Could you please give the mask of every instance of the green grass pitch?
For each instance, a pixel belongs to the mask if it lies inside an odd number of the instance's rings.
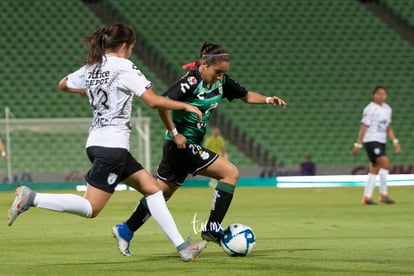
[[[236,191],[232,204],[223,225],[238,222],[251,226],[255,231],[257,242],[252,254],[247,257],[234,258],[226,255],[219,246],[210,243],[203,253],[193,263],[185,263],[180,260],[173,246],[166,238],[152,219],[136,234],[131,245],[132,257],[124,257],[118,251],[111,233],[111,226],[126,219],[134,208],[140,195],[133,191],[117,191],[101,214],[96,219],[86,219],[68,214],[61,214],[34,208],[20,216],[11,228],[6,225],[7,211],[14,197],[11,192],[0,192],[0,210],[4,216],[4,224],[0,225],[1,240],[0,251],[0,275],[193,275],[414,275],[414,201],[413,197],[414,187],[390,187],[390,195],[397,201],[395,205],[360,206],[362,187],[299,189],[257,188],[239,187]],[[182,188],[171,200],[168,205],[183,236],[192,235],[195,242],[200,240],[200,235],[194,233],[192,220],[199,220],[195,225],[196,229],[207,219],[211,202],[212,192],[211,188]]]

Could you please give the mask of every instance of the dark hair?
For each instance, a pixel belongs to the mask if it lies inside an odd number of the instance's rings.
[[[387,89],[383,86],[377,86],[377,88],[376,86],[372,92],[372,96],[373,95],[380,89],[384,89],[385,90]]]
[[[201,47],[200,54],[200,59],[207,61],[207,65],[210,65],[214,64],[219,61],[230,61],[229,53],[228,53],[227,49],[220,45],[211,43],[212,42],[207,41],[206,40]]]
[[[85,38],[85,42],[87,46],[88,50],[88,56],[85,63],[89,65],[102,63],[102,58],[106,50],[116,50],[120,47],[122,43],[126,43],[128,46],[133,44],[136,40],[134,31],[128,24],[122,23],[117,23],[119,24],[114,24],[108,27],[102,27],[98,29],[93,33],[89,36]]]

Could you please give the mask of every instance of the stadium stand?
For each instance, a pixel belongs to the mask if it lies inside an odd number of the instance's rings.
[[[0,8],[3,14],[0,28],[2,43],[2,65],[0,69],[1,79],[1,98],[2,110],[6,105],[12,112],[13,118],[46,118],[69,117],[91,117],[91,112],[88,106],[87,98],[80,97],[63,93],[57,89],[57,82],[69,72],[79,66],[78,59],[84,57],[86,52],[82,45],[82,39],[86,32],[90,32],[100,25],[99,20],[91,15],[82,2],[76,1],[64,1],[58,4],[46,0],[30,2],[20,0],[16,1],[0,1]],[[14,171],[20,172],[59,171],[68,171],[87,168],[90,162],[85,157],[84,145],[87,132],[87,127],[85,133],[68,135],[46,133],[42,134],[25,129],[15,130],[11,135],[11,163]],[[5,132],[2,124],[2,135],[4,140]],[[1,112],[0,117],[4,119],[5,113]]]
[[[102,24],[81,1],[65,1],[58,4],[45,0],[30,2],[20,0],[16,1],[1,1],[0,5],[1,13],[11,15],[3,18],[0,26],[2,47],[1,86],[0,100],[3,106],[9,107],[14,118],[53,118],[92,117],[87,98],[76,96],[61,92],[57,87],[58,81],[66,74],[77,68],[86,54],[86,50],[82,45],[82,38]],[[12,133],[12,162],[13,170],[21,172],[28,171],[57,171],[55,172],[78,170],[84,173],[89,167],[89,162],[86,157],[84,147],[87,131],[86,126],[79,126],[84,128],[84,132],[67,134],[57,133],[34,134],[33,131],[21,129]],[[143,115],[151,117],[151,157],[153,169],[157,166],[161,156],[164,129],[155,110],[151,110],[137,100],[133,102],[135,111],[139,106],[143,108]],[[133,60],[149,79],[156,83],[155,90],[161,92],[167,87],[139,60],[133,57]],[[241,160],[241,165],[250,166],[254,163],[234,147],[230,147],[231,155]],[[0,118],[5,118],[4,112],[0,112]],[[4,137],[4,125],[0,128]],[[133,139],[132,144],[137,141]]]
[[[79,116],[90,116],[90,110],[80,107],[85,105],[85,99],[62,93],[57,89],[57,83],[66,73],[78,66],[77,61],[86,55],[81,43],[85,33],[93,30],[101,23],[90,14],[87,9],[80,1],[65,1],[57,5],[47,1],[37,1],[33,2],[21,1],[1,1],[0,6],[3,14],[9,15],[2,18],[1,30],[2,38],[6,43],[2,43],[3,50],[1,71],[3,84],[2,105],[7,105],[20,118],[37,118]],[[69,20],[72,13],[76,15],[76,20]],[[66,9],[74,11],[71,13],[61,11]]]
[[[379,2],[385,6],[389,9],[398,17],[407,23],[409,26],[414,27],[414,2],[409,0],[380,0]]]
[[[305,154],[311,154],[317,165],[351,165],[366,162],[365,156],[351,157],[350,152],[357,135],[362,109],[370,100],[373,87],[381,84],[388,88],[389,102],[394,107],[394,127],[403,146],[404,155],[397,157],[389,150],[390,159],[400,163],[409,163],[414,150],[404,146],[414,135],[411,129],[410,102],[406,98],[414,87],[411,75],[414,68],[414,52],[411,46],[355,1],[334,0],[260,1],[179,1],[107,0],[103,2],[114,7],[167,62],[179,74],[183,73],[180,65],[198,58],[198,50],[203,41],[208,40],[222,44],[230,50],[233,64],[229,74],[250,90],[283,97],[289,104],[287,111],[267,106],[245,106],[237,100],[233,103],[223,102],[218,110],[272,154],[289,166],[299,163]],[[58,5],[45,0],[31,2],[6,0],[0,2],[2,13],[10,15],[3,18],[0,28],[3,48],[0,99],[3,106],[9,106],[17,118],[91,117],[87,99],[59,92],[56,86],[61,77],[78,66],[77,61],[87,53],[81,46],[81,38],[102,24],[81,1],[64,1]],[[89,167],[83,149],[85,136],[75,138],[72,142],[78,145],[80,151],[72,151],[70,157],[58,152],[68,139],[46,136],[33,149],[34,142],[27,133],[13,141],[27,152],[13,156],[14,163],[23,168],[66,170]],[[143,115],[152,117],[152,168],[156,166],[160,157],[163,128],[155,112],[141,104]],[[239,166],[254,166],[255,164],[228,141],[230,158]],[[160,93],[167,87],[139,60],[133,59],[147,76],[156,83],[155,90]],[[400,1],[381,0],[394,10],[389,3]],[[39,162],[40,151],[45,161]]]
[[[409,141],[413,134],[409,129],[409,103],[403,99],[413,87],[410,74],[413,68],[414,53],[412,47],[393,32],[356,1],[305,1],[263,1],[255,2],[246,0],[236,1],[181,2],[161,1],[152,2],[142,1],[107,1],[129,20],[143,37],[157,45],[157,49],[180,73],[180,65],[197,58],[199,46],[203,41],[208,40],[223,44],[230,50],[233,62],[229,73],[250,90],[256,90],[269,95],[274,93],[284,97],[290,106],[287,110],[282,111],[260,106],[240,108],[240,103],[224,103],[218,108],[234,123],[262,144],[265,148],[288,164],[293,165],[300,161],[305,154],[312,154],[316,163],[324,165],[357,164],[364,160],[364,155],[354,158],[350,156],[351,147],[357,136],[362,109],[371,99],[371,90],[378,85],[385,85],[389,91],[389,102],[394,108],[394,120],[395,130],[404,141]],[[396,159],[400,162],[409,162],[408,152]]]

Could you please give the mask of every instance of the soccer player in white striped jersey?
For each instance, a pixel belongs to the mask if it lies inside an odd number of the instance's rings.
[[[363,116],[359,133],[357,140],[352,151],[353,156],[358,154],[360,149],[364,147],[367,153],[370,163],[368,178],[365,186],[363,198],[361,202],[364,205],[376,205],[377,203],[371,199],[375,186],[377,175],[379,175],[380,181],[380,194],[379,201],[388,204],[396,203],[388,196],[387,185],[387,177],[389,173],[389,161],[385,150],[387,135],[393,142],[396,153],[400,153],[401,149],[399,142],[391,126],[392,108],[385,102],[387,97],[386,88],[379,86],[373,90],[373,101],[366,106],[363,111]]]
[[[59,88],[64,91],[88,96],[93,112],[93,118],[86,145],[86,150],[88,157],[93,165],[85,177],[88,185],[84,197],[73,194],[55,194],[37,193],[24,186],[18,188],[16,197],[9,212],[8,225],[11,226],[16,217],[33,206],[50,210],[75,214],[87,218],[93,218],[97,216],[111,197],[118,183],[122,181],[142,193],[146,199],[151,213],[163,231],[176,247],[183,261],[191,261],[198,255],[205,246],[205,241],[195,244],[185,241],[177,229],[175,222],[166,205],[163,194],[152,175],[144,169],[138,161],[129,153],[130,123],[133,97],[138,96],[149,106],[153,108],[165,108],[177,110],[183,110],[193,113],[201,120],[202,116],[200,110],[194,106],[181,102],[171,100],[153,93],[152,84],[129,59],[136,41],[134,32],[131,27],[126,24],[115,24],[107,28],[100,28],[86,39],[89,50],[88,58],[83,66],[60,81]],[[128,247],[123,247],[121,253],[125,255],[130,255]],[[117,231],[113,231],[114,236],[119,239]]]

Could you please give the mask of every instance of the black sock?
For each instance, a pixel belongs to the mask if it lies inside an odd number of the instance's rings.
[[[126,224],[131,231],[134,232],[138,230],[150,217],[151,215],[148,209],[147,204],[145,198],[142,198],[139,203],[137,207],[131,216],[126,222]]]
[[[211,213],[210,211],[210,216],[207,223],[207,230],[212,231],[222,229],[221,224],[228,209],[232,200],[235,187],[235,185],[228,184],[223,182],[219,182],[214,192]]]

